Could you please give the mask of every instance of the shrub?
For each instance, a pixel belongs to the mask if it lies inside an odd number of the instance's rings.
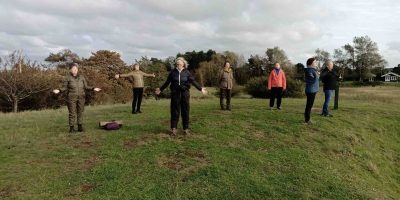
[[[258,98],[269,98],[269,92],[267,89],[267,81],[265,76],[261,76],[263,77],[256,77],[249,80],[246,85],[245,88],[248,93],[249,94],[253,97]]]
[[[270,97],[270,93],[267,89],[267,82],[266,77],[256,77],[249,80],[245,88],[248,93],[249,94],[253,97],[258,98],[268,98]],[[299,98],[304,96],[304,82],[299,80],[291,79],[287,79],[287,89],[284,95],[284,97],[288,97]]]
[[[239,85],[234,85],[231,91],[231,97],[233,97],[239,95],[244,89],[244,87]],[[216,87],[214,94],[215,96],[219,97],[220,95],[220,88],[218,87]]]
[[[285,96],[287,97],[300,98],[305,96],[305,92],[304,91],[305,87],[305,83],[301,80],[291,79],[287,79],[287,88]]]

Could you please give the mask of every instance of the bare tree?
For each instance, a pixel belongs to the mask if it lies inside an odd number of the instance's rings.
[[[43,69],[40,65],[36,63],[26,59],[23,55],[22,51],[15,51],[4,58],[0,64],[1,64],[3,68],[0,72],[0,97],[12,106],[13,113],[18,111],[18,104],[33,95],[51,89],[50,84],[48,80],[52,73]]]

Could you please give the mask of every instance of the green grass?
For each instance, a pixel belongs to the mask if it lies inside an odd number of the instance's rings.
[[[333,112],[334,118],[323,118],[318,116],[322,106],[322,92],[318,94],[312,116],[316,124],[311,126],[302,125],[305,99],[284,99],[282,111],[268,111],[268,99],[233,98],[233,112],[220,111],[217,98],[211,95],[201,99],[198,92],[194,91],[191,103],[191,122],[192,136],[168,136],[169,122],[169,100],[146,100],[143,104],[143,114],[131,116],[129,104],[86,107],[85,120],[86,133],[71,135],[67,133],[67,109],[25,112],[14,114],[0,114],[0,199],[225,199],[400,199],[400,87],[372,87],[367,88],[343,88],[339,110]],[[98,128],[98,122],[112,119],[124,120],[123,129],[108,132]]]

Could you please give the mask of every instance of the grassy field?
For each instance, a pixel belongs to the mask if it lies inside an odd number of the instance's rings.
[[[305,99],[284,99],[281,111],[268,111],[268,99],[233,98],[233,112],[220,111],[217,98],[210,96],[200,100],[196,91],[191,102],[191,122],[192,136],[168,136],[169,120],[169,100],[146,100],[143,104],[143,114],[131,115],[129,104],[86,107],[85,120],[86,132],[82,134],[68,134],[66,109],[25,112],[16,114],[0,114],[0,199],[400,199],[400,87],[368,87],[364,88],[341,88],[340,109],[333,112],[334,118],[324,118],[319,115],[322,105],[322,92],[318,94],[312,116],[316,124],[309,126],[302,124]],[[98,128],[98,122],[111,119],[124,120],[123,129],[108,132]]]

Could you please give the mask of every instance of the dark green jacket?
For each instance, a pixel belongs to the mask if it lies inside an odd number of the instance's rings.
[[[86,79],[81,75],[73,76],[69,74],[69,75],[66,76],[64,80],[63,87],[59,90],[62,92],[66,92],[68,96],[84,96],[85,94],[85,90],[93,90],[94,88],[90,86],[88,86]]]

